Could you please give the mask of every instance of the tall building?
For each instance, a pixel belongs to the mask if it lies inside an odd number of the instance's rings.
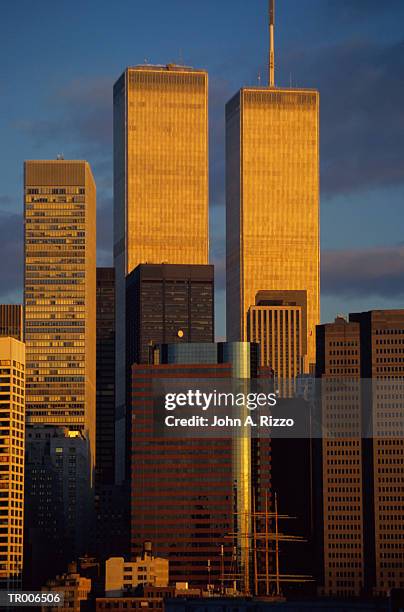
[[[324,593],[330,595],[366,595],[386,596],[391,588],[404,588],[404,582],[402,541],[404,537],[403,509],[404,505],[404,458],[402,382],[404,371],[404,310],[379,310],[351,314],[348,322],[338,317],[333,324],[319,326],[317,333],[317,375],[322,377],[322,410],[323,426],[333,431],[333,436],[323,439],[322,447],[323,475],[322,479],[324,562]]]
[[[110,485],[114,483],[115,473],[114,462],[115,452],[115,274],[113,268],[97,267],[96,276],[96,455],[97,459],[96,472],[96,485],[106,484]]]
[[[16,338],[18,340],[23,341],[23,309],[22,305],[6,304],[0,304],[0,336],[7,336]]]
[[[90,441],[92,463],[95,458],[96,308],[96,189],[88,162],[58,159],[51,161],[26,161],[24,171],[25,207],[25,282],[24,291],[25,313],[25,336],[27,356],[27,425],[49,425],[68,428],[75,431],[83,431]]]
[[[373,511],[368,513],[365,525],[365,551],[366,567],[373,565],[373,570],[368,571],[367,582],[373,585],[373,594],[377,596],[386,596],[392,588],[404,588],[404,553],[402,543],[404,539],[404,440],[403,421],[404,407],[402,382],[404,375],[404,309],[399,310],[375,310],[367,312],[350,314],[350,321],[359,323],[360,329],[361,360],[360,369],[361,378],[367,380],[372,379],[371,397],[366,398],[371,407],[370,421],[363,423],[371,430],[363,444],[364,478],[364,505]]]
[[[132,437],[131,460],[132,526],[131,530],[132,554],[137,554],[144,539],[152,540],[158,554],[170,560],[170,581],[189,581],[193,585],[205,586],[209,580],[218,587],[220,580],[220,544],[224,545],[225,574],[238,573],[235,577],[238,587],[250,588],[250,557],[246,543],[247,531],[251,531],[252,501],[254,497],[256,512],[265,511],[266,497],[271,507],[270,482],[271,478],[270,439],[251,439],[249,435],[226,438],[174,439],[157,438],[153,434],[153,385],[159,378],[212,379],[212,387],[244,378],[246,393],[249,387],[248,380],[260,376],[258,369],[258,345],[247,343],[204,343],[164,344],[156,348],[154,355],[155,366],[134,365],[131,372],[133,384],[131,430]],[[237,554],[232,568],[232,544],[236,546]],[[234,541],[228,536],[231,532],[235,533]],[[210,560],[210,579],[208,568]]]
[[[25,379],[25,347],[23,343],[11,337],[0,337],[0,588],[5,589],[21,588],[21,582],[23,563],[24,476]]]
[[[214,269],[213,265],[147,264],[140,264],[126,278],[127,296],[126,306],[127,342],[127,360],[129,368],[134,363],[149,363],[150,348],[157,344],[179,342],[214,342]]]
[[[322,491],[322,495],[317,497],[317,515],[322,517],[321,541],[318,547],[322,560],[320,584],[321,595],[346,597],[362,595],[365,590],[365,567],[369,560],[364,553],[364,481],[362,456],[361,419],[360,367],[361,353],[359,324],[337,316],[335,322],[317,326],[317,351],[316,374],[321,380],[321,420],[325,431],[330,430],[337,435],[320,439],[321,448],[318,457],[322,464],[321,481],[316,489]],[[346,436],[347,422],[357,435]],[[320,530],[320,520],[316,527]]]
[[[319,320],[319,94],[315,89],[242,88],[226,105],[226,203],[227,341],[247,340],[247,313],[255,303],[257,292],[265,290],[307,291],[307,350],[306,371],[315,361],[315,329]]]
[[[125,417],[125,278],[139,263],[208,264],[208,77],[205,71],[170,64],[166,66],[153,66],[145,65],[127,68],[114,86],[114,265],[116,272],[116,359],[116,404],[118,421]]]
[[[38,589],[49,576],[66,568],[68,562],[87,552],[93,535],[91,478],[89,441],[80,432],[46,426],[32,426],[27,429],[26,436],[25,502],[26,506],[25,539],[26,560],[24,566],[26,584],[31,588]]]

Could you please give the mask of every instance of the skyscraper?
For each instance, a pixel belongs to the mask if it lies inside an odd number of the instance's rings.
[[[404,372],[404,310],[377,310],[368,312],[350,314],[349,322],[339,317],[334,323],[320,326],[317,330],[317,375],[323,377],[322,394],[323,431],[331,430],[333,434],[322,439],[323,489],[324,595],[353,595],[386,596],[390,589],[404,587],[402,542],[404,538],[403,517],[404,492],[402,484],[404,480],[403,399],[402,383]]]
[[[114,466],[115,444],[115,276],[113,268],[97,267],[96,276],[96,303],[97,307],[96,350],[96,454],[97,458],[96,475],[96,484],[113,484],[115,476]]]
[[[8,336],[13,337],[23,342],[23,307],[19,304],[0,304],[0,336]]]
[[[51,161],[25,161],[24,185],[25,189],[25,334],[27,357],[27,425],[51,425],[84,432],[89,438],[93,462],[95,451],[95,418],[96,286],[96,194],[94,181],[89,164],[84,161],[70,161],[59,159]]]
[[[25,347],[23,343],[11,337],[0,337],[0,588],[9,589],[21,587],[21,578],[23,563],[23,525],[24,503],[24,431],[25,409]]]
[[[370,438],[363,441],[364,479],[365,483],[364,496],[364,506],[369,510],[365,526],[364,551],[367,567],[374,563],[374,569],[368,572],[367,580],[371,585],[373,580],[373,594],[377,596],[386,596],[392,588],[404,588],[404,573],[403,569],[404,555],[402,543],[404,539],[404,442],[403,431],[404,401],[403,388],[404,366],[404,309],[374,311],[350,314],[350,322],[359,324],[361,353],[360,374],[362,379],[372,379],[371,407],[370,433]]]
[[[188,580],[194,584],[205,585],[209,579],[207,566],[210,559],[212,583],[218,584],[220,577],[220,557],[218,553],[221,544],[225,545],[226,580],[230,579],[229,571],[242,589],[251,589],[249,572],[251,559],[246,542],[252,529],[251,517],[253,498],[257,512],[263,512],[267,501],[271,504],[270,484],[271,472],[270,440],[266,438],[252,438],[248,435],[218,438],[172,439],[153,436],[153,386],[159,378],[186,379],[206,379],[211,380],[212,389],[226,382],[229,386],[242,378],[246,393],[252,380],[266,375],[258,369],[259,346],[253,343],[195,343],[163,344],[155,349],[155,364],[150,366],[134,365],[132,369],[133,401],[131,419],[131,486],[132,506],[131,527],[132,555],[139,551],[139,544],[145,539],[152,539],[158,553],[170,559],[170,580]],[[230,566],[231,549],[225,544],[234,544],[238,553],[232,570]],[[235,534],[233,542],[227,537],[232,530]]]
[[[322,517],[322,541],[319,547],[322,551],[322,573],[320,593],[326,596],[360,596],[365,588],[365,562],[370,565],[370,559],[364,556],[364,502],[363,461],[360,412],[361,398],[359,385],[360,375],[360,333],[359,324],[339,317],[332,323],[317,326],[317,350],[316,375],[322,379],[321,414],[323,428],[341,434],[318,440],[321,447],[319,458],[322,464],[322,482],[317,484],[316,491],[322,490],[322,496],[317,496],[318,516]],[[350,425],[356,435],[346,436],[346,422]],[[320,532],[320,523],[316,528]]]
[[[175,342],[214,342],[214,267],[209,265],[151,264],[140,264],[127,276],[127,318],[127,355],[129,368],[134,363],[149,363],[149,348],[156,344]]]
[[[125,278],[139,263],[208,264],[208,81],[207,72],[170,64],[166,66],[153,66],[145,65],[127,68],[114,85],[114,265],[116,273],[116,398],[117,421],[125,418]]]
[[[319,322],[319,94],[316,90],[251,87],[242,89],[226,104],[226,202],[227,336],[229,341],[247,339],[247,312],[254,305],[257,293],[264,290],[307,290],[307,368],[315,362],[315,327]]]

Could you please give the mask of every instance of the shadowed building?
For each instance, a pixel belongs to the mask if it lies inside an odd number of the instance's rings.
[[[330,324],[319,326],[317,330],[317,375],[322,377],[322,411],[323,425],[335,434],[322,442],[323,484],[324,594],[349,596],[364,593],[368,595],[386,596],[391,588],[404,588],[404,582],[402,541],[404,537],[403,519],[404,489],[403,391],[404,361],[404,310],[376,310],[368,312],[350,314],[348,322],[341,318]],[[347,424],[350,431],[358,435],[346,436]]]
[[[226,203],[227,341],[246,340],[248,336],[247,314],[259,291],[307,291],[307,356],[305,371],[315,362],[315,327],[319,322],[319,97],[318,91],[306,89],[287,89],[257,87],[241,89],[226,105]]]
[[[373,586],[373,594],[377,596],[386,596],[392,588],[404,588],[404,552],[402,543],[404,539],[404,437],[403,426],[404,404],[403,384],[404,374],[404,309],[398,310],[375,310],[367,312],[350,314],[349,320],[359,324],[361,353],[360,374],[362,379],[372,379],[371,412],[371,421],[363,424],[370,427],[371,438],[364,440],[363,458],[364,464],[364,506],[368,509],[365,526],[365,535],[366,583]]]
[[[89,442],[81,433],[64,429],[37,426],[28,428],[26,435],[25,488],[26,517],[25,526],[26,561],[24,568],[26,585],[30,588],[39,588],[49,576],[64,569],[69,561],[86,553],[89,547],[92,524],[92,494],[90,481]]]
[[[0,304],[0,336],[7,336],[15,338],[18,340],[23,341],[23,309],[22,305],[6,304]]]
[[[116,370],[117,446],[124,438],[126,357],[125,352],[125,277],[140,263],[208,264],[208,77],[205,71],[170,64],[166,66],[143,65],[127,68],[114,85],[114,265],[116,272]],[[119,479],[123,474],[123,456],[119,454],[117,468]]]
[[[25,208],[25,284],[24,288],[25,330],[27,368],[27,425],[50,425],[83,432],[89,437],[92,464],[95,458],[96,312],[96,194],[94,181],[89,164],[85,161],[69,161],[59,159],[50,161],[26,161],[24,168]]]
[[[127,296],[126,311],[128,372],[133,363],[149,363],[150,348],[157,344],[179,342],[214,342],[214,267],[210,265],[141,264],[126,278]]]
[[[114,466],[115,444],[115,276],[113,268],[97,267],[96,278],[96,312],[97,316],[96,323],[96,454],[97,458],[96,473],[96,486],[103,484],[113,485],[115,475]]]
[[[322,445],[317,459],[322,465],[321,483],[317,483],[317,490],[322,490],[322,496],[317,496],[317,516],[322,517],[322,521],[317,523],[317,531],[321,531],[322,541],[317,545],[322,557],[322,573],[320,593],[326,596],[359,596],[363,593],[365,584],[365,562],[369,563],[364,554],[364,526],[363,515],[364,511],[361,425],[360,362],[361,357],[359,324],[337,317],[333,323],[317,326],[317,353],[316,374],[321,380],[321,419],[325,431],[340,432],[342,437],[329,436],[315,442],[317,446]],[[357,432],[356,436],[346,436],[346,423],[352,424],[352,428]]]

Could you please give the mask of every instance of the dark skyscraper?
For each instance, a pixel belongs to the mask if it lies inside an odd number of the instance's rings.
[[[350,596],[363,594],[385,596],[391,588],[404,588],[402,541],[404,537],[403,517],[404,497],[404,440],[401,434],[403,413],[402,384],[404,373],[404,310],[376,310],[368,312],[350,314],[349,322],[339,317],[334,323],[318,326],[317,331],[317,376],[322,377],[322,412],[323,428],[333,428],[334,436],[322,440],[323,473],[322,484],[324,563],[324,587],[322,593],[326,595]],[[347,436],[347,423],[350,427],[351,435]]]
[[[131,368],[134,363],[149,363],[149,353],[154,345],[163,343],[214,342],[214,267],[210,265],[152,264],[140,264],[126,277],[126,389],[127,405],[131,406]],[[123,444],[118,442],[123,435],[126,437],[126,446],[130,444],[127,433],[123,433],[123,422],[118,418],[117,441],[117,463],[123,461],[122,450]],[[128,465],[126,457],[126,469]]]
[[[96,423],[96,454],[97,458],[96,473],[96,485],[114,483],[115,427],[115,281],[114,268],[97,268],[96,281]]]
[[[140,264],[126,279],[127,293],[126,311],[127,331],[127,355],[129,368],[133,363],[149,363],[149,349],[155,344],[181,342],[214,342],[214,267],[210,265]]]

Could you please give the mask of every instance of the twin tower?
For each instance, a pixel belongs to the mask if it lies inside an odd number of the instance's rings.
[[[260,340],[268,362],[279,363],[279,370],[286,378],[308,371],[315,360],[315,327],[319,322],[319,94],[316,90],[267,87],[242,88],[226,105],[226,209],[227,341]],[[156,66],[142,65],[126,69],[114,86],[114,262],[117,286],[117,389],[124,389],[125,363],[125,278],[139,263],[207,264],[209,256],[208,74],[204,71],[176,65]],[[285,335],[290,336],[291,350],[278,344]],[[291,352],[298,356],[299,365],[289,363]]]

